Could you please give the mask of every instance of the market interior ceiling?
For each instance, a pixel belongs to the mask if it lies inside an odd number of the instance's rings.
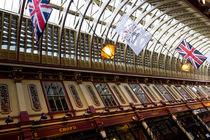
[[[179,53],[175,53],[175,49],[180,42],[185,39],[195,48],[205,55],[210,49],[210,23],[209,0],[206,0],[204,6],[203,0],[197,0],[193,1],[187,0],[121,0],[75,0],[70,4],[70,0],[50,0],[51,6],[53,7],[53,11],[48,22],[49,23],[62,26],[62,22],[65,21],[64,26],[75,30],[79,33],[81,32],[86,33],[91,35],[91,38],[97,36],[106,40],[111,40],[114,42],[123,42],[123,41],[116,32],[115,28],[121,17],[125,13],[130,16],[133,20],[141,25],[152,34],[152,37],[145,49],[155,52],[179,57]],[[24,10],[23,16],[29,17],[29,12],[27,2],[23,6],[23,0],[1,0],[0,8],[18,14],[16,15],[21,15],[22,7]],[[67,11],[66,21],[64,20],[64,16]],[[70,5],[70,10],[66,10],[69,5]]]

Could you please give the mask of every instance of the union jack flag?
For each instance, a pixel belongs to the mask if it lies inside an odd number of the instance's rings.
[[[177,52],[180,52],[178,53],[184,57],[184,59],[185,59],[193,65],[195,69],[198,69],[203,62],[208,58],[206,57],[197,50],[190,45],[186,40],[183,40],[180,44],[176,49]]]
[[[29,0],[29,10],[31,18],[34,31],[36,39],[37,44],[39,40],[39,39],[42,34],[46,24],[49,18],[52,11],[52,7],[50,5],[48,0]]]

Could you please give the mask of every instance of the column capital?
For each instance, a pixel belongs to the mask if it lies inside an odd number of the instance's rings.
[[[21,82],[23,78],[22,67],[13,67],[13,77],[16,83],[20,83]]]

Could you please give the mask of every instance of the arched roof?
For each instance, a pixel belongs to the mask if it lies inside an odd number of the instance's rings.
[[[77,55],[82,55],[82,52],[78,52],[79,50],[81,39],[81,33],[88,35],[88,46],[91,46],[88,52],[90,57],[89,61],[92,65],[94,55],[92,52],[97,50],[94,48],[95,38],[99,38],[97,43],[113,42],[114,44],[123,45],[124,49],[121,55],[118,54],[113,62],[106,60],[102,63],[121,63],[118,61],[123,61],[124,65],[128,65],[133,64],[138,66],[138,62],[141,56],[143,66],[144,72],[148,66],[152,72],[153,68],[169,70],[177,70],[179,66],[178,67],[177,61],[183,61],[181,57],[174,50],[181,41],[185,39],[195,48],[205,55],[210,49],[210,19],[193,6],[191,3],[186,0],[107,0],[76,0],[72,3],[68,0],[50,0],[51,6],[54,8],[48,23],[59,27],[58,46],[62,46],[63,37],[65,30],[70,29],[76,31],[75,38],[75,50]],[[135,56],[134,54],[118,35],[115,30],[116,25],[124,13],[129,15],[134,21],[141,25],[152,34],[152,38],[146,47],[139,56]],[[29,17],[29,12],[26,0],[1,0],[0,8],[16,14],[20,17]],[[22,20],[19,18],[19,27],[21,31]],[[86,59],[81,57],[76,57],[76,59]],[[125,60],[116,60],[120,57]],[[149,52],[149,58],[143,58],[146,57]],[[21,35],[18,39],[20,44]],[[175,63],[177,68],[173,69]],[[122,50],[116,50],[118,53]],[[207,66],[206,62],[203,67]],[[147,61],[151,62],[147,65]],[[195,73],[193,69],[191,72]],[[97,61],[101,62],[102,60]]]

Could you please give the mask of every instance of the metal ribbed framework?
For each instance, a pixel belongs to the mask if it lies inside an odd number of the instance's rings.
[[[179,69],[181,62],[185,62],[179,54],[174,50],[181,41],[185,39],[195,48],[205,55],[210,49],[210,19],[201,13],[186,0],[136,0],[76,0],[72,3],[68,0],[51,0],[50,3],[53,8],[53,12],[50,18],[46,29],[38,47],[38,52],[35,53],[35,49],[34,39],[32,40],[31,55],[33,58],[32,62],[36,62],[50,64],[57,64],[66,66],[81,67],[96,69],[110,70],[128,72],[166,76],[192,78],[209,80],[210,73],[209,64],[205,62],[198,71],[192,68],[190,73],[181,72]],[[27,34],[25,34],[25,49],[20,46],[22,39],[21,30],[30,24],[29,18],[29,14],[27,6],[27,0],[3,0],[3,4],[0,6],[1,16],[1,31],[4,30],[5,22],[5,13],[11,14],[12,17],[18,17],[17,36],[16,40],[17,44],[15,48],[16,52],[15,56],[17,61],[26,61],[29,49],[27,39]],[[121,17],[125,13],[131,17],[136,22],[141,25],[152,34],[152,38],[140,55],[136,56],[133,52],[121,39],[114,30]],[[116,45],[116,52],[114,60],[103,60],[100,56],[100,50],[105,43],[112,43]],[[1,52],[7,53],[7,59],[9,59],[11,52],[9,43],[1,43]],[[4,40],[3,33],[1,33],[0,43]],[[7,41],[10,42],[10,34]],[[6,56],[0,56],[4,60]],[[12,23],[8,23],[10,28]],[[47,46],[45,49],[42,45]],[[51,41],[53,45],[49,45]],[[25,54],[21,54],[24,50]],[[5,47],[8,52],[5,52]],[[32,32],[32,39],[34,37]],[[34,59],[38,56],[37,60]]]

